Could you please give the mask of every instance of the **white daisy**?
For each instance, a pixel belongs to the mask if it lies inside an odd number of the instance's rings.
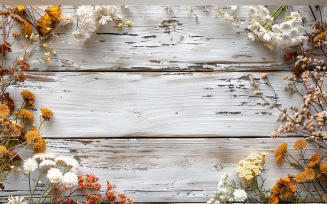
[[[64,175],[61,180],[64,185],[69,188],[72,187],[78,183],[78,178],[76,174],[72,172],[68,172],[65,174]]]
[[[84,6],[79,6],[76,10],[76,14],[79,18],[80,20],[85,21],[83,20],[88,20],[92,19],[94,11],[93,7],[89,5],[82,5]]]
[[[47,174],[47,178],[49,179],[51,183],[59,183],[61,180],[63,176],[62,175],[62,171],[61,173],[60,169],[55,168],[51,168],[48,172]]]
[[[24,170],[27,172],[31,172],[35,171],[38,167],[37,161],[36,160],[32,158],[29,158],[25,160],[23,166]]]

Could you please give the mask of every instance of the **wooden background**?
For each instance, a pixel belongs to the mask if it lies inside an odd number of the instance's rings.
[[[118,186],[113,192],[126,194],[137,203],[204,203],[214,196],[220,174],[227,173],[233,178],[238,179],[235,171],[238,161],[253,152],[259,153],[265,151],[271,154],[262,175],[268,177],[266,188],[271,188],[278,178],[297,173],[288,165],[277,166],[274,162],[274,151],[282,142],[288,142],[291,148],[297,138],[289,136],[272,140],[269,135],[281,124],[275,122],[279,110],[260,106],[262,99],[253,95],[254,90],[248,78],[249,72],[259,79],[262,73],[269,72],[269,78],[276,91],[278,104],[283,108],[292,105],[301,106],[302,100],[297,96],[290,96],[283,89],[287,82],[280,79],[285,75],[292,74],[294,63],[282,61],[285,50],[277,49],[271,52],[258,41],[251,42],[247,37],[248,16],[244,6],[240,6],[239,17],[246,22],[241,28],[236,28],[219,18],[215,18],[215,6],[207,6],[209,12],[205,12],[205,6],[193,6],[193,13],[198,14],[199,20],[182,6],[173,6],[173,11],[169,15],[164,6],[147,6],[141,5],[119,10],[125,21],[133,21],[133,27],[118,28],[114,23],[102,26],[86,43],[76,44],[71,40],[54,42],[53,46],[57,53],[50,64],[31,63],[31,69],[24,83],[15,83],[9,90],[18,105],[21,101],[19,94],[24,89],[32,90],[36,94],[34,114],[38,114],[40,108],[47,107],[53,110],[54,116],[51,123],[46,126],[43,133],[47,139],[47,152],[69,155],[74,155],[81,165],[79,169],[81,174],[92,173],[99,177],[105,191],[106,179]],[[1,191],[0,196],[1,201],[5,201],[9,195],[29,196],[27,178],[23,173],[14,172],[9,179],[5,191]],[[308,6],[293,6],[293,10],[298,10],[309,19],[305,23],[307,30],[314,21]],[[59,39],[75,31],[75,23],[58,30]],[[274,95],[270,87],[262,85],[258,88],[269,100],[273,100]],[[62,6],[62,12],[71,14],[76,22],[74,6]],[[41,46],[32,56],[42,56],[45,50]],[[313,145],[308,146],[308,156],[318,151]],[[27,158],[33,154],[29,149],[22,157]],[[16,55],[20,49],[13,49],[12,57]],[[323,8],[325,20],[327,8]],[[75,200],[84,201],[78,195]],[[41,187],[35,194],[40,195]],[[271,11],[276,6],[268,6]]]

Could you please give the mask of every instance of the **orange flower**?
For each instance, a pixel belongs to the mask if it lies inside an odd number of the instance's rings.
[[[31,111],[24,109],[22,109],[21,112],[20,118],[24,119],[33,120],[34,119],[34,115]]]
[[[296,184],[295,186],[295,181],[289,178],[285,177],[278,180],[271,190],[272,193],[271,198],[271,203],[269,204],[276,204],[279,202],[279,198],[278,197],[280,196],[284,198],[293,197],[293,192],[296,192],[297,188]]]
[[[3,104],[1,104],[0,107],[0,116],[4,117],[8,116],[8,115],[10,112],[10,110],[7,105]]]
[[[280,165],[281,163],[282,165],[283,161],[282,155],[279,155],[276,159],[276,164]]]
[[[306,178],[306,179],[310,179],[311,180],[315,178],[315,171],[311,168],[306,168],[303,173],[304,173],[304,174]]]
[[[319,153],[315,153],[309,160],[308,167],[312,167],[316,165],[321,159],[321,155]]]
[[[287,143],[283,143],[283,144],[279,146],[275,152],[275,157],[279,157],[277,156],[282,155],[283,156],[287,150]]]
[[[317,177],[319,180],[323,175],[322,174],[318,174]]]
[[[26,35],[29,36],[32,34],[32,26],[26,21],[25,21],[21,24],[22,30],[22,32],[24,33],[25,37]]]
[[[306,141],[302,139],[298,139],[295,143],[293,147],[297,150],[302,150],[307,147],[307,145]]]
[[[32,100],[35,98],[35,95],[33,94],[34,93],[28,90],[24,90],[19,94],[24,98],[22,99],[29,100],[27,99]]]
[[[1,155],[7,152],[7,148],[4,146],[0,146],[0,158],[1,156]]]
[[[34,149],[34,153],[42,153],[46,148],[46,143],[44,139],[39,135],[41,135],[39,131],[33,128],[32,130],[28,132],[25,136],[26,141],[30,142],[30,146],[33,151]]]
[[[300,183],[304,183],[306,181],[306,177],[305,174],[300,172],[300,173],[297,174],[295,178],[296,180],[296,182]]]
[[[327,175],[327,161],[323,162],[320,166],[319,169],[321,173]]]
[[[58,7],[60,6],[54,5],[51,7],[46,9],[45,11],[49,16],[53,22],[53,23],[57,22],[59,17],[60,17],[61,13],[61,9]]]
[[[40,132],[36,130],[32,130],[28,132],[25,136],[26,141],[33,142],[34,142],[35,139],[39,137],[40,137]]]
[[[325,40],[326,33],[320,33],[314,40],[313,42],[315,43],[321,40]]]
[[[25,12],[26,10],[24,6],[25,5],[15,5],[15,8],[17,8],[17,11],[20,12]]]
[[[46,108],[41,108],[40,110],[42,114],[43,117],[48,118],[52,117],[53,115],[53,113],[50,109]]]
[[[323,199],[327,204],[327,195],[326,193],[323,197]]]
[[[50,33],[50,31],[53,27],[51,20],[51,19],[47,13],[45,13],[45,15],[40,18],[37,23],[37,27],[39,28],[42,33],[46,35]]]

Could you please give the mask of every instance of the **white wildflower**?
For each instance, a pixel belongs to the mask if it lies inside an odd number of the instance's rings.
[[[112,5],[108,5],[107,7],[106,5],[107,12],[108,10],[108,15],[113,16],[111,17],[115,17],[116,16],[118,12],[118,8],[116,6]]]
[[[104,25],[111,21],[112,20],[111,16],[102,16],[100,20],[99,21],[98,20],[99,24]]]
[[[18,197],[20,196],[13,197],[11,194],[8,199],[8,204],[26,204],[26,202],[23,202],[24,198],[25,197]]]
[[[52,160],[45,160],[41,162],[39,166],[41,173],[43,173],[50,169],[51,168],[52,168],[57,166],[56,162]]]
[[[32,158],[29,158],[25,160],[23,166],[24,170],[27,172],[31,172],[35,171],[38,167],[37,161],[36,160]]]
[[[95,31],[97,27],[96,28],[96,23],[93,19],[89,19],[87,20],[82,20],[80,26],[80,31],[83,33],[91,33]]]
[[[65,173],[61,180],[64,185],[69,188],[72,187],[78,183],[78,178],[76,174],[71,172],[66,172],[68,173]]]
[[[61,13],[60,18],[59,16],[59,20],[61,24],[62,25],[64,25],[62,26],[69,24],[73,22],[72,16],[68,14],[64,13]]]
[[[36,160],[38,162],[42,162],[45,158],[45,154],[43,153],[36,153],[38,154],[34,154],[32,158]]]
[[[73,36],[76,42],[77,41],[84,41],[90,37],[90,34],[88,33],[84,33],[77,31],[75,31],[75,35]]]
[[[93,7],[89,5],[82,5],[84,6],[79,6],[76,10],[76,14],[79,18],[81,21],[90,20],[92,19],[94,11]]]
[[[292,29],[292,27],[290,23],[288,22],[284,22],[282,23],[281,23],[280,27],[281,31],[285,32],[286,30],[286,32]]]
[[[243,202],[247,197],[247,193],[242,189],[238,189],[234,191],[233,195],[236,202]]]
[[[52,168],[48,171],[47,176],[48,180],[49,179],[51,183],[59,183],[61,180],[63,176],[61,171],[59,171],[61,170],[56,168]]]

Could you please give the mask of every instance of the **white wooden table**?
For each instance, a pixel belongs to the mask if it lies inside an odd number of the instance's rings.
[[[235,168],[239,160],[251,153],[265,151],[271,154],[267,159],[266,170],[261,174],[267,178],[267,188],[271,188],[278,178],[286,176],[294,171],[288,164],[279,167],[275,164],[274,151],[281,143],[288,142],[291,147],[296,138],[286,137],[274,140],[270,138],[271,132],[281,124],[274,122],[279,112],[275,109],[259,106],[263,101],[258,97],[252,96],[254,91],[246,75],[251,72],[255,77],[260,77],[262,73],[269,71],[270,80],[276,91],[278,103],[286,107],[290,105],[301,105],[301,100],[295,103],[296,96],[290,96],[283,89],[287,82],[280,79],[285,75],[291,74],[294,67],[293,62],[283,61],[283,55],[287,50],[277,49],[271,52],[258,41],[251,42],[247,37],[248,16],[244,7],[240,8],[239,15],[245,22],[241,28],[236,28],[226,22],[221,22],[221,18],[215,18],[214,6],[207,6],[210,12],[205,12],[204,6],[193,6],[194,12],[201,18],[197,19],[182,6],[174,6],[173,14],[168,14],[164,6],[129,6],[128,10],[120,9],[123,19],[133,21],[133,27],[118,28],[114,23],[102,27],[87,42],[80,44],[55,43],[53,47],[57,54],[50,64],[31,63],[31,69],[24,83],[17,83],[11,87],[10,92],[17,104],[21,101],[19,94],[22,89],[31,89],[35,94],[35,114],[43,107],[48,107],[55,113],[51,123],[43,129],[47,140],[47,152],[73,154],[81,165],[80,169],[81,174],[92,173],[99,177],[102,185],[108,180],[118,186],[114,192],[127,194],[134,202],[204,203],[214,196],[219,176],[225,172],[237,179]],[[27,177],[22,173],[14,172],[10,178],[10,182],[0,194],[1,201],[5,201],[9,195],[29,196]],[[307,17],[306,28],[314,22],[308,6],[292,6]],[[76,23],[68,27],[58,30],[60,37],[75,31]],[[273,96],[272,90],[267,86],[261,86],[260,90],[267,96]],[[75,16],[73,6],[63,6],[62,11]],[[309,155],[317,151],[313,145],[308,146]],[[27,158],[33,154],[29,149],[22,157]],[[44,52],[41,46],[35,54]],[[325,19],[327,9],[324,7]]]

